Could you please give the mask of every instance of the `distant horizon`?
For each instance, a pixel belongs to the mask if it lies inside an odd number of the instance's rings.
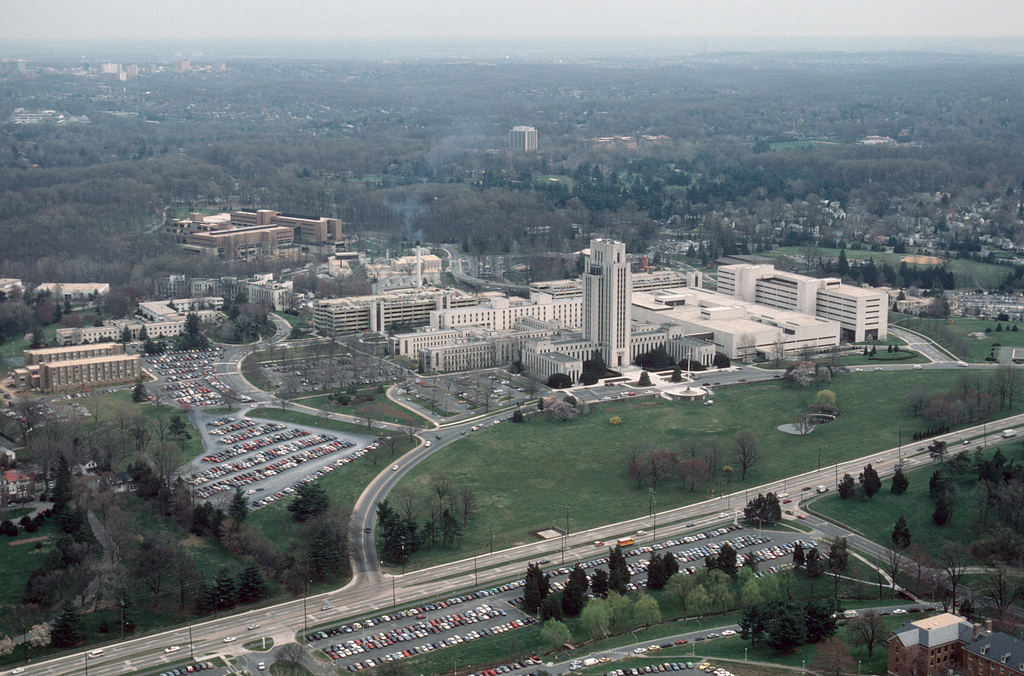
[[[663,60],[700,56],[721,56],[751,54],[832,54],[836,55],[922,53],[957,55],[997,55],[1013,57],[1024,57],[1024,36],[994,38],[978,37],[852,36],[697,36],[674,38],[593,37],[567,38],[542,37],[518,39],[446,38],[334,38],[315,41],[285,37],[260,40],[258,45],[244,38],[178,40],[88,39],[8,39],[0,47],[0,58],[31,60],[91,60],[125,58],[168,60],[184,58],[219,60],[232,58],[249,59],[307,59],[330,60],[358,59],[375,60],[402,59],[495,59],[525,61],[630,58]]]

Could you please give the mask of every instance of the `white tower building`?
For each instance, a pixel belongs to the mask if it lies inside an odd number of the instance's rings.
[[[599,345],[606,364],[611,368],[620,368],[630,364],[630,347],[632,303],[632,282],[624,244],[613,240],[597,239],[591,241],[589,256],[586,261],[583,277],[583,309],[584,313],[583,338]]]

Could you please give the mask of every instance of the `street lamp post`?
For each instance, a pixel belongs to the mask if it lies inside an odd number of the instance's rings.
[[[304,634],[308,634],[308,614],[307,609],[308,587],[309,582],[307,578],[304,585],[303,605],[304,621]]]
[[[88,676],[88,665],[90,657],[91,656],[87,653],[85,656],[85,676]]]

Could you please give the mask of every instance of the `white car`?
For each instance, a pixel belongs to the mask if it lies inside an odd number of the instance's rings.
[[[897,608],[892,611],[894,615],[895,614],[906,614],[908,611],[905,609],[901,608]]]
[[[253,623],[255,624],[251,624],[247,627],[248,629],[249,630],[253,630],[258,628],[261,626],[257,623]]]
[[[736,634],[735,630],[727,629],[721,632],[722,637],[723,636],[729,636],[734,635]]]
[[[180,646],[174,645],[176,646],[172,646],[165,648],[165,653],[173,653],[177,652],[181,650]]]
[[[322,612],[328,610],[332,608],[332,606],[326,604],[321,607]]]
[[[425,442],[425,447],[430,447],[431,445],[431,440],[430,442],[429,440]]]
[[[257,668],[260,672],[261,671],[265,670],[265,663],[263,662],[259,662]]]
[[[229,637],[225,637],[223,640],[224,643],[230,643],[236,641],[236,637],[230,636]]]
[[[396,471],[399,469],[399,465],[395,464],[392,468],[391,467],[392,471]]]

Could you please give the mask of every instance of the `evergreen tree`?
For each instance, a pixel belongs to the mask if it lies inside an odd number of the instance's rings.
[[[54,516],[59,517],[66,511],[73,497],[72,480],[70,468],[67,458],[61,453],[58,457],[58,467],[55,485],[52,495],[53,506],[52,509]]]
[[[803,547],[803,543],[800,541],[796,541],[793,554],[793,564],[798,567],[804,565],[806,560],[805,551]]]
[[[541,603],[539,611],[539,615],[542,622],[546,622],[550,620],[562,621],[563,617],[562,603],[559,594],[549,594]]]
[[[238,589],[236,577],[228,567],[224,566],[218,572],[213,582],[213,591],[216,597],[219,610],[220,609],[230,608],[238,602]]]
[[[622,594],[626,593],[630,577],[625,557],[620,546],[617,544],[615,548],[610,550],[608,565],[609,574],[608,579],[608,591]]]
[[[682,382],[682,375],[680,367],[677,363],[674,365],[671,377],[671,382],[676,383]]]
[[[740,631],[740,635],[743,640],[749,640],[752,646],[756,645],[758,641],[763,638],[766,632],[770,619],[774,613],[768,604],[761,603],[746,606],[739,622]]]
[[[838,485],[838,492],[841,499],[848,499],[854,495],[856,484],[851,475],[846,473]]]
[[[837,629],[837,621],[834,616],[835,612],[831,604],[823,601],[809,601],[804,608],[804,619],[806,638],[807,643],[817,643],[836,634]]]
[[[323,513],[330,507],[330,501],[325,490],[320,486],[319,481],[301,484],[296,490],[294,499],[286,508],[295,515],[296,520],[303,521]]]
[[[870,499],[881,489],[881,481],[877,472],[869,462],[859,476],[859,482],[864,493]]]
[[[561,602],[564,615],[573,617],[579,615],[583,608],[586,602],[586,592],[589,586],[589,581],[584,570],[577,564],[570,572],[566,586],[563,591]]]
[[[143,341],[148,341],[149,337],[147,329],[145,325],[143,325],[140,330],[138,340]]]
[[[239,601],[243,603],[254,603],[262,599],[266,591],[266,581],[259,566],[256,562],[250,561],[240,575],[237,584]]]
[[[337,579],[345,570],[345,560],[340,551],[336,540],[329,525],[325,525],[318,529],[309,545],[306,555],[307,567],[314,581],[325,581]]]
[[[60,648],[65,648],[77,645],[85,638],[81,627],[82,621],[80,612],[70,600],[64,600],[61,607],[61,612],[54,621],[51,633],[51,641],[54,646]]]
[[[892,478],[891,492],[896,495],[901,495],[905,494],[909,486],[909,480],[903,472],[901,468],[897,467]]]
[[[525,420],[523,414],[521,410],[517,408],[512,415],[511,422],[516,423],[523,423]]]
[[[642,387],[646,387],[652,384],[648,373],[646,370],[641,372],[638,382],[638,386]]]
[[[787,653],[804,644],[807,638],[805,620],[803,614],[792,604],[786,604],[790,607],[777,609],[768,625],[766,642],[769,647],[781,653]]]
[[[609,580],[607,571],[600,568],[595,571],[591,584],[591,588],[595,596],[602,597],[607,596],[609,587],[608,586]]]
[[[131,342],[131,334],[130,330],[126,324],[122,330],[121,336],[120,338],[120,342],[125,343]]]
[[[133,388],[132,393],[132,402],[139,403],[146,401],[148,397],[145,386],[142,382],[138,382]]]
[[[523,601],[523,608],[526,613],[535,614],[539,611],[541,604],[548,595],[549,587],[549,581],[547,576],[543,571],[538,564],[531,563],[528,566],[525,578]]]
[[[891,542],[892,548],[901,551],[907,549],[911,544],[911,534],[907,522],[902,514],[896,522],[891,535]]]
[[[850,266],[846,254],[845,249],[841,249],[838,259],[837,268],[838,276],[845,278],[850,276]]]
[[[233,520],[235,525],[234,527],[236,531],[240,529],[248,514],[249,510],[247,499],[241,487],[236,487],[234,492],[229,510],[229,514]]]
[[[809,577],[814,578],[820,577],[824,570],[824,565],[817,548],[813,547],[806,552],[804,564],[805,571]]]

